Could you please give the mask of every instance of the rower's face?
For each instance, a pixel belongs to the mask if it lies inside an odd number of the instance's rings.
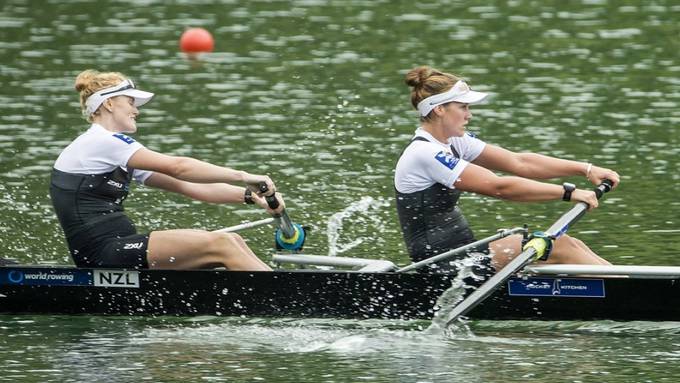
[[[111,111],[117,130],[124,133],[134,133],[137,131],[136,122],[136,118],[139,113],[138,109],[134,104],[134,98],[127,96],[117,96],[106,101],[111,101]]]
[[[442,117],[444,125],[445,126],[450,137],[461,137],[465,132],[465,127],[472,117],[472,114],[470,110],[469,104],[465,104],[456,102],[453,102],[443,105],[445,112]]]

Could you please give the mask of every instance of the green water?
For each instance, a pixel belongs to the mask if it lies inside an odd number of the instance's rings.
[[[495,93],[491,103],[475,107],[470,129],[486,141],[517,151],[535,151],[613,168],[622,175],[622,185],[570,231],[603,256],[617,264],[678,265],[680,201],[676,191],[680,186],[680,1],[481,2],[437,1],[193,1],[189,2],[131,1],[5,1],[0,6],[0,149],[0,241],[4,254],[26,262],[70,262],[47,192],[48,172],[61,149],[88,126],[79,113],[74,77],[85,68],[121,71],[158,96],[140,111],[138,140],[152,149],[271,175],[284,195],[293,220],[313,227],[306,248],[308,253],[387,258],[398,264],[407,264],[392,202],[393,165],[417,124],[402,77],[414,65],[427,64],[463,75],[477,89]],[[0,372],[0,381],[95,381],[117,376],[122,380],[307,381],[543,381],[558,375],[565,381],[662,381],[679,374],[677,327],[646,324],[622,329],[615,324],[553,325],[536,332],[529,326],[475,325],[472,338],[418,339],[418,324],[376,325],[245,320],[200,321],[83,317],[0,317]],[[215,229],[265,217],[262,211],[244,206],[220,206],[197,203],[159,191],[136,188],[127,203],[127,210],[141,231],[185,227]],[[544,229],[569,206],[563,203],[517,204],[468,195],[461,203],[478,236],[526,223]],[[188,25],[208,28],[215,36],[215,52],[192,60],[178,51],[179,35]],[[266,260],[271,256],[272,230],[261,228],[243,233],[251,247]],[[585,188],[584,179],[570,179]]]

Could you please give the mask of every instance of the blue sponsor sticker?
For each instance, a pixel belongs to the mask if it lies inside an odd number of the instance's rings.
[[[115,137],[123,141],[128,144],[131,144],[135,142],[135,141],[133,138],[121,133],[112,134],[114,135],[112,136]]]
[[[450,169],[453,169],[456,165],[458,162],[460,160],[451,154],[444,151],[441,151],[435,155],[435,159]]]
[[[54,285],[83,286],[93,285],[93,277],[91,272],[80,270],[71,270],[51,269],[47,268],[43,269],[15,268],[5,268],[0,271],[0,285],[43,285],[50,286]]]
[[[565,297],[581,297],[604,298],[605,292],[604,281],[601,279],[583,279],[561,278],[539,278],[513,279],[508,280],[508,291],[510,296],[542,296]]]

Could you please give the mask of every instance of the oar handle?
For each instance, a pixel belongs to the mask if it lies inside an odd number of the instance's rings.
[[[610,180],[608,179],[604,179],[602,183],[595,188],[594,191],[596,194],[597,199],[599,199],[606,193],[612,190],[613,184],[614,183]]]
[[[274,193],[272,194],[264,197],[268,205],[272,210],[276,210],[279,206],[280,204]],[[259,188],[260,193],[264,194],[264,193],[268,192],[268,187],[266,183],[261,181],[258,185],[258,190]]]
[[[284,238],[292,238],[295,236],[296,232],[295,228],[284,208],[281,213],[277,213],[272,215],[276,221],[281,231]],[[264,197],[268,205],[272,210],[275,210],[281,205],[276,197],[275,193]],[[265,182],[260,182],[258,186],[260,193],[264,194],[264,193],[268,192],[268,188]]]

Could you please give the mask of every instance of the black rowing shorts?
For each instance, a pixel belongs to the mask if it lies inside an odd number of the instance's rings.
[[[117,267],[143,269],[148,268],[147,254],[149,234],[135,234],[117,238],[110,238],[100,242],[94,251],[88,252],[88,254],[81,256],[74,255],[74,261],[78,267]]]

